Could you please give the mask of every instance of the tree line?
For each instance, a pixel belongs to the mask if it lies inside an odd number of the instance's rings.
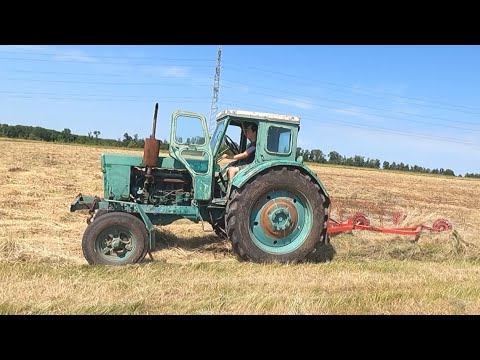
[[[4,137],[31,140],[36,140],[50,142],[71,143],[112,147],[143,148],[145,144],[145,139],[139,139],[137,134],[131,136],[127,133],[123,133],[123,138],[113,139],[106,139],[98,137],[102,133],[96,130],[88,133],[88,135],[80,135],[72,134],[71,130],[66,128],[62,131],[51,130],[40,127],[0,124],[0,137]],[[162,140],[160,147],[161,150],[168,150],[168,140]]]
[[[441,168],[439,169],[432,169],[426,168],[416,165],[412,166],[408,164],[384,161],[382,162],[378,159],[373,159],[365,158],[364,156],[356,155],[352,157],[347,157],[340,155],[337,151],[332,151],[326,155],[319,149],[310,150],[297,147],[296,155],[303,157],[304,161],[323,164],[330,164],[379,169],[406,171],[419,173],[436,174],[442,175],[455,176],[454,170]],[[464,177],[480,178],[480,174],[466,173]],[[457,176],[462,177],[462,174]]]
[[[137,148],[143,148],[145,144],[145,139],[139,139],[137,134],[131,136],[127,133],[123,133],[123,138],[113,139],[105,139],[99,137],[101,132],[96,130],[88,133],[88,135],[80,135],[72,134],[70,129],[66,128],[62,131],[51,130],[40,127],[17,125],[0,124],[0,137],[4,137],[51,142],[71,143],[112,147]],[[297,157],[302,156],[304,161],[323,164],[330,164],[379,169],[406,171],[412,172],[455,176],[454,170],[441,168],[439,169],[432,169],[426,168],[416,165],[412,166],[408,164],[384,161],[382,162],[378,159],[371,159],[358,155],[351,157],[347,157],[343,156],[336,151],[332,151],[326,155],[321,150],[317,149],[310,150],[297,147],[296,153]],[[169,142],[165,138],[160,145],[160,150],[169,150]],[[463,176],[471,178],[480,178],[480,174],[474,173],[467,173]],[[188,143],[194,139],[186,139]]]

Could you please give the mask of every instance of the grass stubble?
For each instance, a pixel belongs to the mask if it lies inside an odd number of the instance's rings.
[[[480,314],[480,302],[478,282],[480,272],[479,229],[480,209],[475,201],[480,197],[480,180],[311,164],[307,164],[320,178],[332,199],[332,217],[341,221],[358,212],[366,213],[372,225],[393,227],[392,214],[398,211],[406,215],[397,226],[432,225],[437,218],[447,218],[453,225],[454,231],[438,233],[424,232],[416,242],[413,237],[366,231],[355,231],[334,236],[332,240],[336,253],[332,262],[317,264],[256,264],[237,261],[232,254],[229,242],[219,239],[213,232],[204,232],[202,225],[183,220],[156,228],[158,243],[152,258],[142,263],[120,267],[88,266],[81,251],[81,239],[86,226],[86,214],[82,212],[69,213],[70,203],[79,192],[88,195],[103,195],[103,185],[99,159],[100,153],[142,154],[135,150],[111,149],[0,139],[0,242],[0,314],[288,314]]]

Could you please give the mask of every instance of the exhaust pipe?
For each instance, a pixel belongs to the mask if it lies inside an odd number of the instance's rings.
[[[152,168],[158,166],[158,160],[160,145],[160,141],[155,138],[156,126],[158,110],[158,103],[156,103],[155,106],[152,131],[150,138],[146,138],[144,147],[143,164],[146,168],[146,172],[144,185],[145,193],[145,199],[144,200],[146,204],[148,201],[149,184],[154,184],[154,178],[152,174]]]
[[[158,164],[158,159],[160,147],[160,140],[155,139],[156,125],[157,121],[158,107],[158,103],[156,103],[155,106],[152,131],[150,138],[146,138],[145,141],[144,149],[143,162],[144,166],[149,167],[156,167]],[[147,169],[147,173],[149,174],[150,169]]]

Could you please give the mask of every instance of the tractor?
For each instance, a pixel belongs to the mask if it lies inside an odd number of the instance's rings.
[[[217,235],[231,242],[232,251],[238,260],[261,263],[276,262],[283,263],[332,260],[333,254],[327,230],[329,222],[330,197],[316,174],[303,164],[303,158],[296,155],[300,118],[296,116],[237,110],[223,110],[216,115],[216,127],[212,135],[208,134],[207,121],[202,114],[179,110],[172,114],[168,155],[160,153],[160,141],[155,138],[158,108],[157,102],[154,112],[152,133],[145,141],[143,155],[102,154],[100,158],[104,190],[103,197],[77,195],[70,206],[70,211],[88,210],[87,226],[82,239],[82,251],[88,264],[123,265],[141,262],[155,247],[155,226],[167,225],[179,219],[188,219],[196,223],[209,223]],[[237,161],[223,163],[221,159],[224,152],[233,155],[244,152],[250,143],[241,127],[246,123],[258,125],[255,156],[252,162],[242,167],[231,180],[227,175],[228,167],[238,165]]]

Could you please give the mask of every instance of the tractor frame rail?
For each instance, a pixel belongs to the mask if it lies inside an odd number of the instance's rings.
[[[329,220],[327,231],[329,234],[333,234],[355,230],[367,230],[394,234],[416,236],[416,241],[424,230],[435,232],[452,231],[452,225],[446,218],[440,218],[435,221],[432,226],[429,226],[421,224],[409,227],[396,227],[390,228],[374,226],[370,225],[368,218],[362,213],[357,213],[353,216],[345,221],[340,222],[333,219]]]

